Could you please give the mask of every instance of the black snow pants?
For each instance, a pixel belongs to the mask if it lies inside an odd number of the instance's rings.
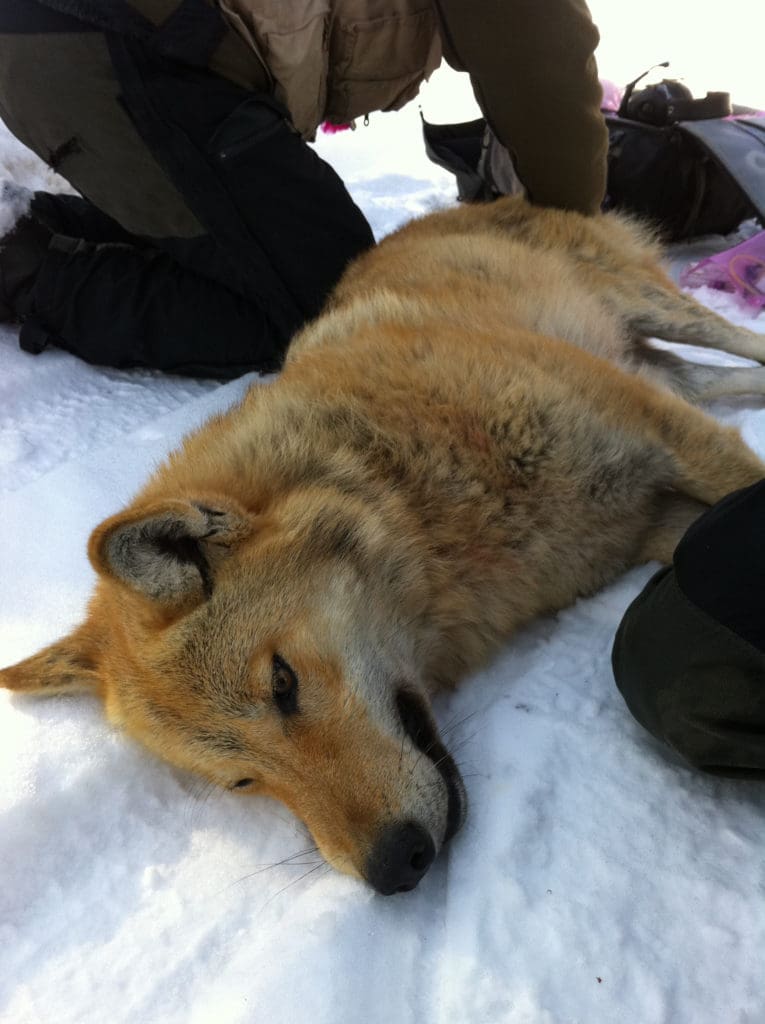
[[[80,196],[36,193],[31,210],[54,234],[33,290],[33,309],[21,327],[21,346],[36,353],[52,342],[97,365],[156,367],[169,372],[226,377],[279,367],[291,335],[317,312],[350,259],[373,243],[371,229],[336,174],[293,130],[286,111],[271,97],[269,80],[253,53],[249,88],[205,67],[205,37],[227,32],[216,9],[200,0],[186,0],[158,47],[130,33],[63,14],[35,0],[0,0],[0,116],[12,132],[68,181]]]

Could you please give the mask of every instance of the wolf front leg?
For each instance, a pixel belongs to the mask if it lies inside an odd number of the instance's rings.
[[[677,471],[674,488],[689,497],[709,505],[714,504],[727,494],[757,482],[765,477],[765,463],[746,445],[737,429],[721,425],[711,417],[679,399],[671,409],[661,413],[657,425],[663,443],[673,458]]]
[[[658,496],[654,519],[643,540],[641,561],[656,559],[666,563],[671,562],[675,547],[691,524],[708,508],[733,491],[742,489],[765,478],[765,463],[745,444],[737,429],[723,426],[701,411],[683,401],[667,395],[667,402],[659,401],[655,410],[655,427],[676,471],[670,490]]]

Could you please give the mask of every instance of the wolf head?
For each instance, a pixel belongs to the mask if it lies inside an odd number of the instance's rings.
[[[268,794],[283,801],[306,823],[325,858],[337,869],[363,878],[385,895],[414,888],[440,848],[460,827],[465,813],[464,791],[456,766],[437,735],[419,668],[429,641],[422,614],[424,579],[417,553],[391,541],[391,526],[351,496],[305,488],[254,514],[219,494],[140,503],[101,524],[90,537],[89,556],[100,578],[85,622],[66,638],[0,674],[0,681],[12,690],[41,693],[93,690],[104,702],[109,719],[166,761],[236,792]]]

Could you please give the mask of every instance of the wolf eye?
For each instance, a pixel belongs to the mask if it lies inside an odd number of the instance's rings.
[[[231,789],[238,788],[243,788],[252,784],[254,780],[251,778],[245,778],[239,780],[230,787]]]
[[[282,714],[294,714],[297,710],[297,696],[298,680],[294,671],[279,655],[275,654],[272,660],[272,692],[276,705]]]

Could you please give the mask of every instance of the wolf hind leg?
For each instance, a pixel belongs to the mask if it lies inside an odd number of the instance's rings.
[[[705,505],[713,505],[727,494],[765,479],[765,463],[746,445],[737,429],[723,425],[707,414],[681,398],[629,373],[604,367],[597,376],[590,376],[590,400],[600,412],[601,421],[614,431],[627,434],[654,451],[662,452],[666,458],[666,469],[655,480],[655,494],[667,491],[678,492]]]
[[[706,365],[690,362],[666,350],[655,348],[642,339],[635,339],[631,354],[636,366],[636,374],[669,389],[689,402],[696,403],[719,398],[743,395],[765,395],[765,367],[739,367]]]
[[[657,561],[667,564],[671,563],[675,548],[688,529],[710,506],[681,494],[670,492],[659,495],[653,519],[642,540],[642,544],[635,562]]]
[[[662,446],[670,457],[674,470],[668,488],[662,488],[657,495],[655,510],[641,544],[635,563],[656,560],[668,564],[681,537],[701,514],[728,494],[756,483],[765,478],[765,463],[749,449],[735,428],[724,427],[702,412],[681,401],[668,396],[673,408],[662,411],[657,422]]]
[[[758,482],[765,477],[765,464],[744,442],[737,429],[723,426],[706,414],[679,399],[673,400],[672,405],[661,413],[657,422],[662,444],[673,460],[676,476],[671,485],[673,489],[703,504],[712,505],[729,493]]]
[[[690,401],[705,401],[714,399],[744,395],[765,395],[765,367],[732,367],[704,366],[697,364],[688,364],[690,368],[686,376],[688,390],[686,395]]]
[[[637,292],[620,308],[630,330],[637,335],[660,338],[669,341],[716,349],[761,362],[765,362],[765,336],[731,323],[676,288],[668,278],[665,283],[658,279],[640,282]]]

